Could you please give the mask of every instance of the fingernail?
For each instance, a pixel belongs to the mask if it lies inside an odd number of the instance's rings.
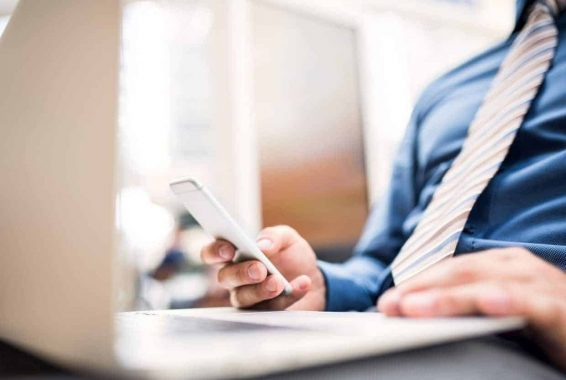
[[[308,287],[309,282],[306,278],[302,278],[299,282],[298,287],[300,291],[306,290]]]
[[[261,251],[267,250],[272,247],[272,242],[268,239],[262,238],[257,242],[257,246]]]
[[[403,303],[403,309],[408,311],[410,313],[422,314],[429,315],[433,313],[436,301],[436,297],[432,295],[426,294],[420,295],[410,295],[405,297]]]
[[[224,245],[219,248],[219,256],[224,259],[227,260],[228,260],[232,259],[232,255],[233,253],[231,248],[226,245]]]
[[[275,292],[278,288],[278,283],[277,279],[273,276],[267,280],[267,281],[265,286],[267,291],[271,292]]]
[[[255,265],[251,265],[248,269],[248,274],[251,279],[255,281],[261,280],[260,279],[260,271],[257,265],[253,264]]]
[[[378,307],[380,311],[389,311],[398,310],[399,305],[401,297],[399,293],[394,291],[390,291],[383,294],[380,298],[378,303]]]

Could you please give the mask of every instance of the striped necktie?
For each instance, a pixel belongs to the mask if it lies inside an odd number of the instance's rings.
[[[538,91],[551,64],[558,40],[555,19],[566,6],[566,0],[538,0],[531,8],[525,25],[516,38],[501,65],[485,98],[468,129],[467,136],[460,152],[442,179],[416,228],[404,245],[392,264],[392,273],[396,286],[443,259],[452,256],[469,215],[476,201],[500,167],[530,106]]]

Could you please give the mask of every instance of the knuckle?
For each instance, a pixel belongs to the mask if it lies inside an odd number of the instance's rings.
[[[490,293],[498,292],[502,292],[508,295],[511,301],[513,300],[513,296],[515,288],[514,284],[510,282],[502,280],[498,280],[491,283],[488,288]]]
[[[270,275],[261,285],[261,289],[259,289],[259,293],[261,297],[265,299],[268,298],[274,298],[283,291],[283,286],[282,282],[277,280],[277,279],[274,275]]]
[[[512,250],[504,250],[499,252],[499,255],[502,260],[506,262],[517,260],[518,256],[516,251]]]
[[[514,260],[517,257],[516,250],[512,248],[502,248],[498,249],[492,249],[485,251],[487,254],[491,255],[492,258],[495,258],[504,261]]]
[[[248,308],[253,306],[260,302],[262,298],[258,293],[258,286],[246,286],[239,288],[233,290],[231,297],[231,301],[233,305],[239,308]]]
[[[200,251],[200,257],[203,262],[206,262],[207,250],[207,246],[203,246]]]
[[[265,299],[269,299],[274,298],[273,295],[274,291],[269,289],[266,285],[267,281],[266,281],[259,286],[258,286],[256,291],[257,295],[258,298]]]
[[[255,287],[254,292],[254,296],[257,300],[259,302],[265,300],[270,300],[274,298],[273,293],[273,291],[268,290],[265,285],[265,282]]]
[[[236,279],[241,283],[246,283],[248,279],[248,268],[252,265],[238,265],[235,274]]]
[[[211,253],[213,252],[214,244],[215,243],[211,243],[204,245],[201,249],[200,254],[201,258],[203,261],[207,261],[210,260]]]
[[[253,264],[257,270],[258,279],[255,281],[259,282],[265,280],[266,276],[267,278],[268,273],[267,269],[264,264],[263,264],[259,262]]]
[[[241,265],[237,264],[228,264],[221,267],[217,274],[217,278],[220,285],[228,289],[236,287],[241,281],[240,277]]]
[[[434,304],[433,302],[433,307],[437,306],[436,307],[441,313],[446,315],[454,313],[458,311],[459,302],[455,295],[446,292],[439,295]]]
[[[531,268],[530,272],[536,275],[538,276],[536,277],[542,276],[543,278],[547,278],[551,277],[554,273],[555,268],[550,265],[546,262],[537,258],[536,260],[531,263],[529,263],[529,267]]]
[[[477,267],[472,262],[468,261],[469,262],[462,262],[458,265],[454,265],[453,270],[456,277],[460,280],[464,282],[471,282],[477,279],[478,275],[477,271]]]
[[[522,257],[524,258],[533,256],[531,252],[527,249],[523,247],[518,247],[513,249],[509,249],[509,253],[514,255],[518,257]]]
[[[566,284],[564,281],[566,272],[564,272],[558,268],[553,266],[553,265],[541,260],[540,262],[536,263],[536,265],[531,265],[530,268],[533,268],[528,272],[527,280],[534,284],[534,283],[545,284],[549,284],[551,288],[555,288],[558,289],[555,284]],[[566,286],[564,289],[566,290]]]
[[[497,249],[497,254],[502,258],[505,260],[512,260],[523,259],[528,258],[533,256],[531,252],[527,249],[523,247],[507,247],[509,248],[505,248],[498,250]]]
[[[556,321],[558,321],[557,326],[565,325],[566,323],[566,303],[555,300],[554,304],[555,310],[555,314],[553,314]]]
[[[546,302],[546,309],[541,312],[546,315],[552,320],[562,320],[564,317],[564,308],[560,303],[553,299],[552,301],[548,302]]]
[[[236,290],[230,292],[230,301],[231,305],[237,308],[241,308],[242,307],[242,303],[240,301],[239,292]]]
[[[224,267],[220,269],[217,274],[217,280],[220,285],[226,285],[227,275],[226,273],[227,269],[228,268]]]

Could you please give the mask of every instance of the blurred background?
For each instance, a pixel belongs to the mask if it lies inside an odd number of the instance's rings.
[[[506,36],[513,26],[514,0],[123,0],[120,95],[118,196],[116,221],[121,243],[118,256],[123,268],[118,274],[120,310],[199,307],[227,305],[227,293],[215,285],[216,268],[203,267],[199,258],[200,247],[211,240],[173,196],[167,184],[175,178],[193,176],[208,186],[253,238],[263,226],[290,224],[310,242],[320,259],[337,262],[349,258],[371,207],[376,204],[387,185],[392,161],[417,96],[430,81],[452,67]],[[18,0],[0,0],[0,36],[5,27]]]

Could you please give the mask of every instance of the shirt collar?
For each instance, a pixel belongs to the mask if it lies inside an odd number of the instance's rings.
[[[527,11],[529,7],[534,1],[535,0],[516,0],[516,1],[515,23],[513,32],[516,32],[520,30],[522,26],[526,21],[528,14],[527,16]]]

